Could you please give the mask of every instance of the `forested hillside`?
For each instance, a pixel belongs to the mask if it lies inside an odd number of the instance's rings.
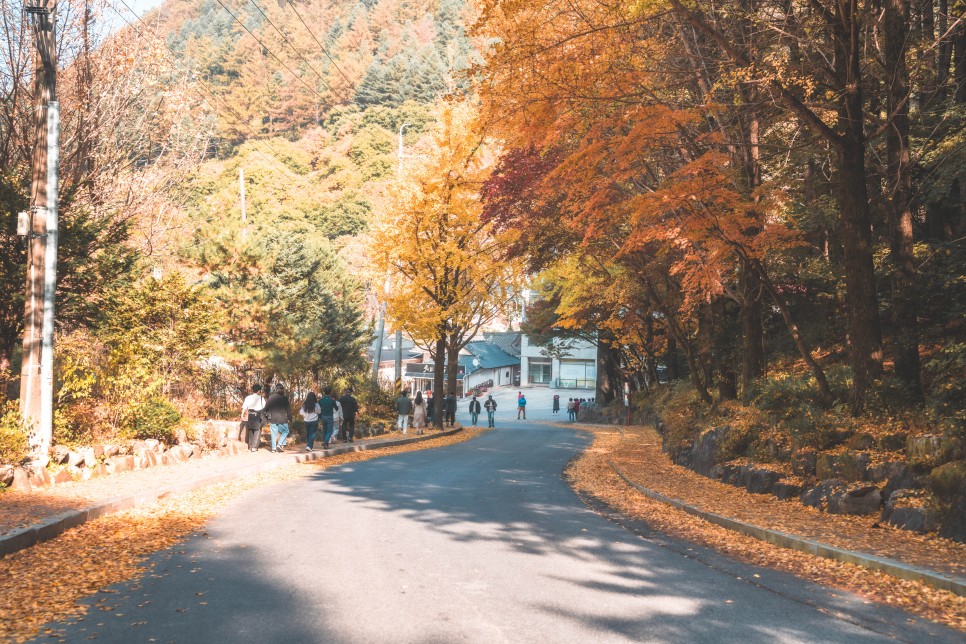
[[[405,125],[403,143],[415,154],[440,97],[461,90],[474,55],[465,27],[463,0],[269,2],[261,0],[172,0],[138,19],[121,0],[59,3],[60,98],[65,107],[61,216],[67,231],[61,253],[59,344],[63,350],[58,439],[77,439],[92,431],[131,432],[142,415],[173,406],[191,416],[206,414],[205,406],[235,406],[226,392],[243,389],[256,380],[279,379],[299,388],[311,381],[350,381],[361,374],[362,350],[369,340],[365,234],[386,184],[396,176],[399,127]],[[0,315],[0,358],[15,397],[23,307],[24,251],[14,234],[15,212],[26,207],[29,198],[30,39],[21,5],[3,7],[10,25],[5,62],[10,71],[3,122],[3,209],[8,214],[2,278],[10,293]],[[194,340],[174,343],[184,351],[158,346],[156,331],[171,322],[180,300],[191,323],[201,320],[204,328],[177,329]],[[128,317],[132,301],[159,307],[159,316]],[[136,325],[118,344],[117,317]],[[144,301],[151,293],[167,294],[174,302]],[[158,354],[176,352],[159,368]]]

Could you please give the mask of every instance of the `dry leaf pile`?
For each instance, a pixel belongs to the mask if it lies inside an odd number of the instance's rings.
[[[706,478],[673,464],[660,449],[660,439],[648,428],[626,428],[626,434],[615,428],[587,428],[595,434],[593,445],[568,468],[567,475],[575,489],[598,498],[622,513],[642,520],[660,532],[710,547],[745,562],[781,570],[818,583],[849,591],[868,599],[899,607],[911,613],[966,631],[966,598],[878,572],[774,546],[720,527],[647,497],[625,484],[608,464],[611,460],[633,480],[645,487],[710,511],[762,526],[811,537],[843,547],[873,552],[884,540],[906,540],[883,548],[886,555],[907,554],[899,559],[909,562],[941,564],[944,570],[961,570],[966,560],[962,544],[884,529],[886,536],[870,535],[868,541],[861,541],[863,531],[875,531],[867,518],[826,515],[792,502],[782,502],[772,497],[751,494]],[[810,516],[807,522],[800,511]]]
[[[326,468],[400,453],[446,446],[474,438],[487,429],[473,428],[456,434],[408,445],[344,454],[304,464],[294,464],[249,478],[226,482],[167,498],[146,506],[93,521],[68,531],[56,538],[0,559],[0,641],[21,642],[38,635],[38,629],[50,622],[85,618],[87,607],[79,604],[79,600],[104,590],[109,586],[135,578],[145,572],[145,559],[154,552],[168,548],[200,529],[224,504],[247,490],[267,484],[306,476],[317,468]],[[57,638],[57,632],[48,632],[52,638]]]

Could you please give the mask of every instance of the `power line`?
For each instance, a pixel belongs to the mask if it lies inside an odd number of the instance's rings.
[[[235,124],[244,127],[252,136],[251,143],[279,169],[287,175],[293,176],[303,183],[306,187],[317,188],[304,177],[294,172],[289,168],[281,163],[272,153],[271,148],[264,148],[258,134],[231,106],[224,104],[225,109],[229,111]],[[213,90],[201,79],[195,77],[194,82],[204,88],[211,100],[195,86],[190,86],[208,106],[218,115],[225,118],[225,114],[218,108],[219,99]],[[114,9],[120,18],[143,40],[147,40],[144,34],[120,12]],[[184,72],[187,79],[191,74],[191,70],[184,66],[176,58],[165,57],[174,65],[181,68]],[[143,21],[131,8],[125,0],[119,0],[135,17],[142,26],[147,27]],[[174,53],[165,41],[165,46],[169,53],[173,57]]]
[[[269,17],[254,0],[249,0],[251,3],[262,16],[282,38],[302,61],[315,73],[326,87],[332,91],[335,91],[320,72],[313,66],[311,62],[307,60],[281,30],[272,21]]]
[[[328,59],[339,73],[347,82],[351,86],[352,82],[339,66],[330,54],[327,49],[319,40],[303,19],[295,7],[295,3],[289,3],[289,5],[292,10],[305,29],[317,44],[323,53]]]
[[[337,109],[334,105],[314,88],[305,81],[301,76],[296,73],[283,61],[260,39],[226,6],[222,0],[216,0],[219,4],[233,19],[239,25],[260,44],[262,48],[285,68],[292,76],[329,106],[333,109]]]

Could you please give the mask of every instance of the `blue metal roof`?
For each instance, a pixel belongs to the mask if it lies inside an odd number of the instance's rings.
[[[488,341],[473,341],[467,344],[465,349],[473,355],[460,355],[459,364],[466,366],[467,373],[483,369],[493,369],[508,366],[519,366],[520,358],[507,353],[498,346]],[[474,357],[480,361],[478,366],[473,365]]]

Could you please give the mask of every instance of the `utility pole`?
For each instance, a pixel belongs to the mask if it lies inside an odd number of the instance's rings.
[[[35,142],[32,157],[32,178],[30,220],[28,230],[28,258],[23,349],[20,390],[20,411],[34,431],[30,445],[38,458],[45,459],[50,445],[52,409],[43,409],[44,402],[52,405],[53,293],[56,282],[57,190],[59,111],[56,101],[56,77],[55,0],[32,0],[25,4],[25,11],[31,23],[36,48],[35,57],[34,90],[37,101],[34,120]],[[45,299],[51,303],[49,314],[45,309]],[[49,363],[41,357],[46,347]],[[48,261],[48,250],[53,251]],[[44,380],[49,371],[49,382]],[[49,331],[50,337],[45,337],[45,331]]]
[[[402,334],[401,330],[397,328],[395,332],[395,360],[394,381],[398,389],[402,390]],[[402,123],[399,129],[398,148],[398,163],[397,180],[402,181],[404,151],[404,145],[403,134],[406,127],[412,125],[409,123]]]

